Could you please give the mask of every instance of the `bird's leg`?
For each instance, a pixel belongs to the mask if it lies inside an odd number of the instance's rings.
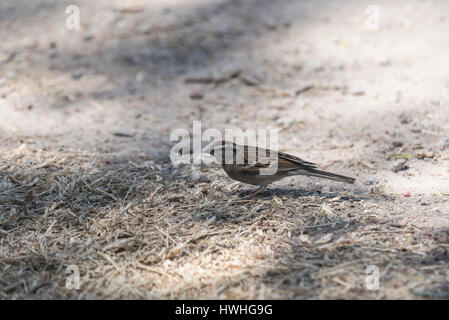
[[[251,197],[253,197],[261,193],[262,191],[263,193],[266,189],[266,186],[260,186],[259,188],[252,193],[248,195],[249,199]]]

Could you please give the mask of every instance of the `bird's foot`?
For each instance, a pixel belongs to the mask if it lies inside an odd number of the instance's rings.
[[[262,186],[260,187],[255,191],[251,193],[246,197],[248,198],[252,198],[261,193],[265,191],[266,189],[266,188]]]

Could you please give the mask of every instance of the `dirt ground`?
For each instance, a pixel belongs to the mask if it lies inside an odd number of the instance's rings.
[[[0,254],[0,299],[168,299],[449,299],[449,1],[215,0],[87,1],[19,0],[0,2]],[[249,200],[245,196],[255,188],[230,180],[218,166],[173,166],[170,161],[170,133],[179,127],[191,130],[193,120],[201,121],[203,128],[279,128],[279,149],[316,163],[323,169],[358,178],[355,185],[294,176],[272,184],[269,191]],[[79,6],[81,31],[66,28],[66,6]],[[379,27],[376,31],[366,26],[368,4],[379,8]],[[367,270],[374,266],[379,272],[379,288],[367,287]],[[72,274],[66,268],[80,270],[79,290],[66,285]]]

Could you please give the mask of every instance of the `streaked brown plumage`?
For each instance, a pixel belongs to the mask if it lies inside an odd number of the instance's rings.
[[[323,171],[317,169],[317,165],[313,163],[305,161],[295,156],[281,152],[276,152],[271,150],[249,146],[243,146],[233,143],[225,141],[221,141],[210,150],[210,154],[214,155],[221,164],[228,176],[235,180],[252,185],[257,185],[261,187],[257,193],[265,189],[267,185],[286,177],[297,175],[301,175],[317,177],[353,184],[355,180],[354,178]],[[273,168],[272,172],[266,175],[268,168]]]

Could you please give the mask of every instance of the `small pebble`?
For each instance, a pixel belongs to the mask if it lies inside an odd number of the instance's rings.
[[[407,113],[404,112],[400,114],[399,113],[398,118],[401,124],[407,124],[411,122],[412,121],[412,117]]]
[[[405,191],[401,194],[405,197],[410,197],[411,195],[409,191],[407,190]]]
[[[83,74],[82,72],[78,70],[78,71],[73,72],[72,74],[72,78],[75,80],[77,80],[81,78],[82,76],[83,78]]]
[[[424,153],[424,157],[427,158],[433,158],[434,156],[434,155],[433,151],[428,151]]]
[[[377,176],[372,176],[368,178],[365,182],[366,185],[375,185],[379,183],[379,178],[378,180]]]
[[[84,41],[87,42],[92,40],[93,39],[93,35],[91,34],[86,34],[83,38]]]
[[[396,173],[402,170],[404,170],[408,169],[408,166],[406,165],[407,161],[406,159],[398,159],[392,164],[391,169],[392,171]]]
[[[430,151],[423,152],[421,151],[417,151],[415,154],[416,158],[419,159],[426,159],[426,158],[430,159],[434,157],[435,156],[434,152],[430,150]]]
[[[230,119],[229,122],[230,124],[235,125],[239,125],[240,121],[237,117],[234,117]]]

